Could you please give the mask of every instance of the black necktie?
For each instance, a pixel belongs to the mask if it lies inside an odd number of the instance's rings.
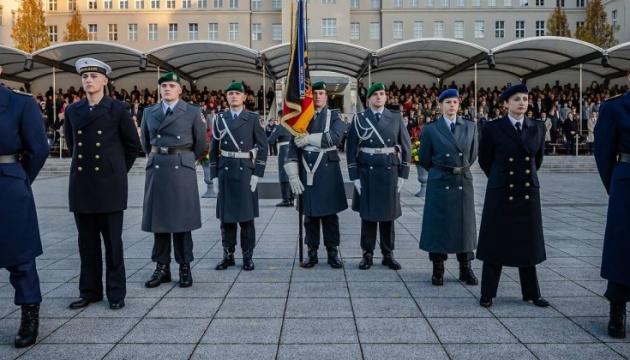
[[[172,109],[169,107],[168,107],[165,114],[165,117],[168,117],[171,113],[172,115]]]
[[[519,135],[523,134],[522,133],[521,122],[518,122],[518,120],[515,124],[516,129]]]
[[[452,122],[450,124],[450,129],[453,134],[455,133],[455,124],[456,123]]]
[[[376,118],[376,119],[377,124],[380,120],[382,115],[381,113],[377,113],[375,114]]]

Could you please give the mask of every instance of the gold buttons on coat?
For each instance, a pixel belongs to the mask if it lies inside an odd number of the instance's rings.
[[[528,169],[526,169],[525,172],[526,174],[530,174],[532,172]]]
[[[525,156],[525,161],[530,161],[530,157],[528,155],[526,158]]]
[[[511,188],[514,188],[514,184],[509,184],[510,189]]]
[[[95,159],[100,159],[100,155],[96,154],[98,155],[95,155]]]
[[[511,157],[507,160],[509,160],[509,162],[513,162],[515,160]]]
[[[77,146],[81,147],[83,145],[82,142],[78,142],[77,145]]]
[[[525,195],[525,199],[528,200],[529,200],[530,196],[529,198],[529,195]]]
[[[83,155],[82,154],[78,154],[77,157],[78,159],[82,159],[83,157]]]
[[[514,199],[513,196],[510,196],[509,199],[511,201]]]
[[[530,187],[530,183],[528,182],[526,182],[525,185],[526,187]]]
[[[97,132],[98,135],[101,135],[102,133],[101,129],[100,131],[99,129]]]
[[[96,145],[96,147],[100,147],[102,145],[98,142],[94,145]]]
[[[78,171],[82,171],[83,169],[83,168],[79,166],[77,169]]]
[[[98,172],[100,169],[99,167],[95,167],[94,170]]]
[[[514,175],[514,171],[510,171],[509,174],[510,175]]]

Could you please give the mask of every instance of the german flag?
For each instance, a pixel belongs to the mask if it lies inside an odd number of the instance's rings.
[[[305,135],[307,132],[307,128],[314,115],[314,110],[313,97],[309,72],[308,68],[307,43],[307,39],[305,25],[305,0],[297,0],[297,9],[295,13],[294,29],[292,30],[291,53],[283,106],[283,115],[281,119],[281,124],[291,132],[295,136]]]

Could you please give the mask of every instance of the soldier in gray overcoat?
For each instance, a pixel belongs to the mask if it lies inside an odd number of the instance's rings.
[[[475,161],[477,156],[477,128],[474,122],[464,120],[456,115],[459,109],[459,95],[456,89],[447,89],[440,94],[438,98],[443,115],[435,121],[424,126],[420,144],[420,165],[428,171],[428,180],[420,243],[420,248],[429,252],[429,257],[433,264],[432,284],[439,286],[443,285],[444,263],[450,253],[456,253],[460,266],[459,279],[469,285],[477,285],[478,281],[472,270],[471,265],[477,241],[473,182],[470,167]]]
[[[361,245],[363,252],[363,257],[359,265],[359,269],[368,269],[372,266],[376,237],[377,224],[380,232],[380,244],[383,257],[382,264],[396,270],[402,268],[393,256],[395,232],[394,221],[402,215],[399,193],[409,174],[409,168],[411,144],[409,134],[400,114],[384,108],[387,99],[384,83],[375,83],[368,89],[369,109],[356,115],[348,132],[347,149],[347,159],[350,179],[354,182],[355,190],[353,196],[352,209],[359,212],[362,220],[361,233]]]
[[[327,251],[329,265],[334,268],[341,268],[343,264],[338,256],[338,247],[340,243],[340,237],[338,213],[348,208],[337,145],[338,145],[347,126],[342,120],[338,111],[332,111],[328,109],[327,104],[328,97],[325,82],[318,82],[312,85],[316,112],[307,129],[309,135],[296,137],[289,146],[286,169],[292,189],[298,194],[303,191],[302,199],[305,218],[304,223],[306,234],[305,241],[308,247],[308,258],[303,266],[309,268],[318,263],[317,253],[320,243],[320,226],[323,231],[323,238]],[[300,170],[298,165],[298,161],[303,163]],[[298,148],[303,149],[298,153]]]
[[[188,287],[192,285],[190,264],[193,260],[193,245],[191,231],[201,227],[200,203],[197,182],[196,161],[207,150],[206,135],[206,123],[199,108],[180,99],[182,90],[179,77],[173,73],[166,73],[159,80],[162,101],[144,111],[141,127],[142,132],[141,139],[144,151],[148,155],[143,209],[142,230],[154,233],[154,245],[152,253],[152,260],[157,263],[155,272],[145,286],[156,287],[162,283],[171,281],[170,267],[171,237],[173,242],[175,260],[179,265],[180,287]]]
[[[245,88],[241,82],[232,82],[225,90],[230,108],[224,112],[218,114],[215,120],[209,156],[210,162],[211,177],[218,180],[213,182],[214,190],[217,195],[216,215],[221,223],[223,258],[214,269],[223,270],[235,265],[234,255],[236,243],[237,225],[241,227],[241,247],[243,254],[243,270],[250,271],[254,269],[252,258],[256,239],[254,223],[254,218],[259,217],[257,183],[263,177],[266,164],[268,145],[266,134],[260,123],[258,114],[244,109]]]

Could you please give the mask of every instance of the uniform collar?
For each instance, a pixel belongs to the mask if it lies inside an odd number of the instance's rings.
[[[513,127],[514,126],[516,129],[516,123],[519,122],[521,123],[521,128],[524,124],[525,120],[525,115],[521,120],[517,120],[517,119],[513,117],[508,113],[508,117]]]

